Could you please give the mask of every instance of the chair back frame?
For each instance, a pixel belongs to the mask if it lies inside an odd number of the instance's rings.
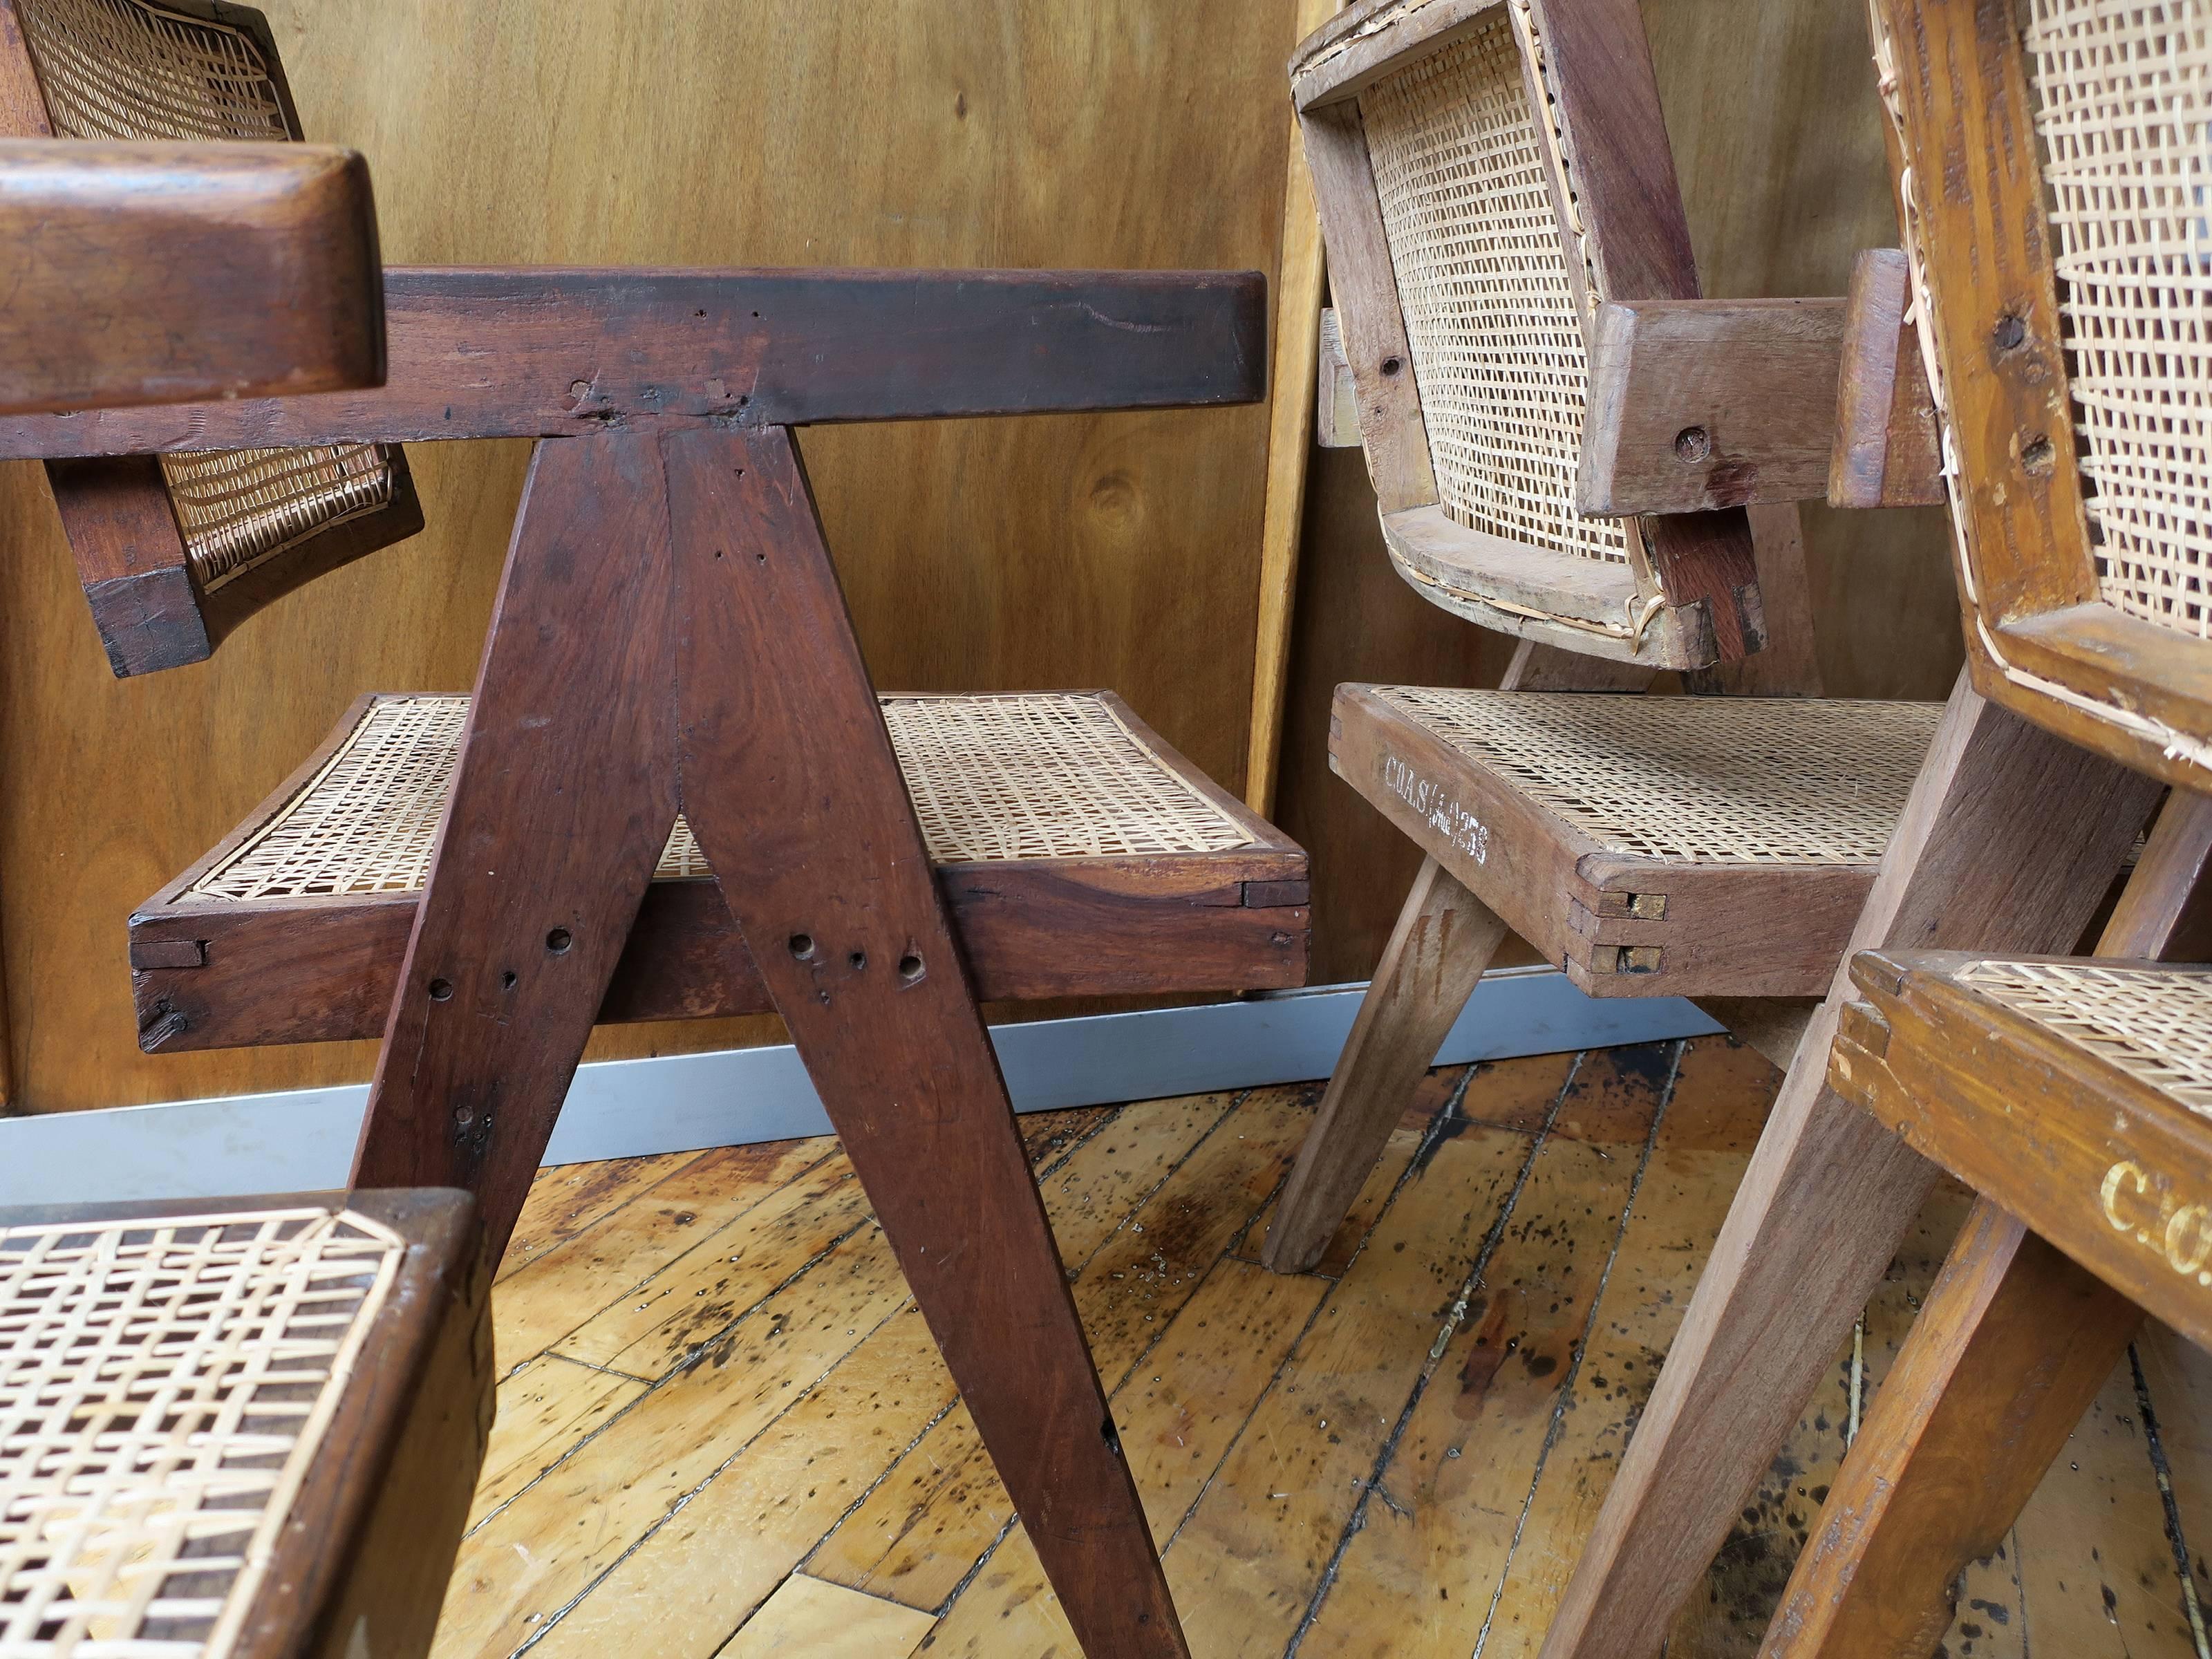
[[[1573,651],[1658,668],[1702,669],[1758,651],[1765,639],[1748,523],[1740,509],[1624,520],[1625,561],[1554,550],[1469,527],[1443,509],[1413,347],[1368,137],[1363,95],[1422,60],[1505,24],[1513,33],[1554,222],[1565,230],[1566,273],[1586,360],[1601,301],[1697,298],[1699,288],[1641,19],[1633,0],[1372,0],[1347,10],[1300,46],[1290,65],[1292,93],[1312,173],[1369,465],[1393,562],[1425,598],[1490,628]]]
[[[2212,786],[2212,617],[2198,577],[2169,590],[2165,622],[2113,603],[2100,552],[2123,526],[2097,523],[2090,440],[2077,430],[2084,354],[2108,349],[2102,323],[2085,335],[2068,315],[2058,283],[2064,230],[2056,221],[2025,36],[2013,8],[1955,0],[1874,0],[1873,23],[1883,95],[1896,131],[1892,155],[1925,366],[1942,427],[1969,667],[1977,690],[1993,701],[2133,768],[2199,791]],[[2182,298],[2151,331],[2189,324],[2188,306],[2202,307],[2208,283],[2169,268],[2137,275],[2144,288],[2171,287]],[[2182,332],[2133,341],[2144,357],[2164,356],[2165,398],[2186,392],[2160,343],[2191,350]],[[2095,0],[2063,0],[2086,15]]]
[[[111,669],[120,678],[204,660],[240,623],[272,602],[331,570],[419,532],[424,522],[404,452],[391,444],[349,456],[239,458],[223,470],[252,469],[211,482],[218,494],[281,490],[285,468],[309,461],[351,504],[268,547],[231,556],[217,572],[192,557],[172,478],[157,458],[143,455],[89,464],[60,461],[48,465],[48,479]],[[284,136],[297,143],[305,136],[271,31],[261,12],[218,0],[79,0],[149,19],[204,24],[240,36],[273,95]],[[57,123],[26,21],[41,0],[0,0],[0,137],[53,136]]]

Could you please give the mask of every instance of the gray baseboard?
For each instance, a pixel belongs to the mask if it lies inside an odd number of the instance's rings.
[[[343,1182],[368,1094],[359,1085],[0,1120],[0,1206],[198,1197],[329,1188]],[[1319,988],[1196,1006],[1001,1025],[993,1034],[1018,1111],[1035,1111],[1326,1078],[1346,1038],[1364,986]],[[830,1126],[793,1048],[782,1046],[589,1064],[579,1069],[547,1154],[554,1164],[824,1134]],[[1537,967],[1486,975],[1438,1054],[1437,1063],[1455,1063],[1693,1036],[1719,1029],[1687,1002],[1671,998],[1596,1000],[1583,996],[1558,971]]]

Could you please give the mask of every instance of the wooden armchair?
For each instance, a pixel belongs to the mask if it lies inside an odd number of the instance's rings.
[[[335,445],[52,461],[48,476],[101,641],[118,678],[203,660],[244,620],[306,581],[418,532],[423,523],[403,451],[398,445]],[[0,137],[127,140],[298,140],[304,137],[269,28],[259,13],[219,0],[14,0],[0,9]]]
[[[2211,1028],[2201,971],[2154,965],[2207,957],[2205,865],[2212,857],[2212,712],[2203,591],[2207,369],[2196,344],[2212,291],[2201,204],[2212,97],[2201,8],[2048,0],[2018,8],[1953,0],[1876,0],[1872,18],[1908,264],[1895,274],[1917,330],[1954,522],[1968,667],[1839,978],[1790,1077],[1546,1645],[1547,1659],[1653,1651],[1945,1166],[1982,1194],[1829,1492],[1765,1646],[1770,1656],[1923,1655],[1942,1637],[1960,1568],[1996,1546],[2150,1307],[2201,1341],[2207,1263],[2199,1097]],[[2173,787],[2095,951],[2100,960],[2067,960],[2163,784]]]
[[[0,1650],[62,1659],[98,1653],[406,1655],[427,1652],[489,1431],[493,1398],[488,1269],[472,1199],[462,1191],[387,1192],[0,1214]],[[8,278],[0,404],[48,410],[373,386],[384,376],[380,276],[365,167],[349,152],[270,146],[0,143],[0,265]]]
[[[473,697],[364,698],[287,787],[132,921],[145,1047],[384,1036],[354,1186],[463,1186],[477,1194],[494,1257],[507,1241],[594,1019],[781,1012],[1087,1652],[1182,1656],[1183,1638],[1043,1215],[976,997],[1261,988],[1303,980],[1307,926],[1304,855],[1212,785],[1106,692],[878,699],[860,657],[792,432],[811,422],[1249,403],[1263,392],[1265,284],[1256,274],[396,270],[386,271],[388,381],[377,391],[0,422],[0,453],[58,463],[103,505],[146,500],[153,471],[239,452],[393,458],[402,442],[538,438]],[[235,7],[179,19],[140,0],[24,0],[14,9],[43,86],[42,9],[96,44],[143,34],[255,46],[269,88],[283,85],[264,29]]]
[[[1693,306],[1697,281],[1640,18],[1632,0],[1394,0],[1353,7],[1300,46],[1291,65],[1368,463],[1393,561],[1423,596],[1523,641],[1501,690],[1351,685],[1338,688],[1331,730],[1332,767],[1426,854],[1271,1227],[1265,1259],[1278,1270],[1303,1270],[1324,1253],[1425,1067],[1510,928],[1592,995],[1691,995],[1784,1060],[1841,956],[1939,716],[1934,705],[1820,699],[1795,507],[1760,507],[1756,545],[1742,507],[1599,520],[1578,510],[1600,324],[1624,300]],[[1678,669],[1694,690],[1771,695],[1653,698],[1583,695],[1643,689],[1659,668]],[[1832,410],[1818,422],[1823,489]]]

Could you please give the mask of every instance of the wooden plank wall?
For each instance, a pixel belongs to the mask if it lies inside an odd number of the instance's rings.
[[[1644,0],[1643,7],[1705,293],[1717,296],[1842,295],[1857,249],[1897,243],[1863,8],[1832,0]],[[1509,657],[1501,637],[1476,630],[1417,598],[1388,566],[1358,453],[1317,453],[1309,480],[1277,821],[1314,855],[1316,983],[1363,978],[1371,970],[1419,860],[1412,846],[1326,769],[1330,689],[1345,680],[1494,685]],[[1945,517],[1934,508],[1836,515],[1813,505],[1805,511],[1820,662],[1831,695],[1942,697],[1961,659]],[[1506,961],[1532,959],[1523,945],[1510,940]]]
[[[373,166],[386,258],[396,262],[1259,268],[1274,276],[1287,143],[1282,66],[1294,40],[1291,0],[1088,0],[1082,5],[926,0],[264,0],[311,137],[359,147]],[[0,471],[0,924],[12,1010],[18,1109],[55,1110],[365,1079],[372,1061],[365,1044],[148,1059],[136,1050],[125,953],[125,916],[282,779],[362,690],[464,689],[471,680],[527,450],[490,443],[413,449],[430,529],[257,617],[210,664],[119,684],[109,677],[36,470]],[[1242,781],[1254,646],[1267,410],[823,429],[805,445],[831,538],[878,683],[913,690],[1110,685],[1231,789]],[[758,1022],[638,1029],[602,1036],[599,1054],[712,1047],[763,1034]]]

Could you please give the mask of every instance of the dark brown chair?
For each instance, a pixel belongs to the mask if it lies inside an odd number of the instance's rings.
[[[983,995],[1242,990],[1300,981],[1307,929],[1304,858],[1101,693],[878,699],[854,641],[792,431],[813,422],[1249,403],[1263,392],[1265,286],[1257,275],[389,270],[389,381],[377,392],[1,422],[0,453],[79,465],[103,502],[122,501],[177,458],[259,451],[387,457],[404,441],[538,438],[474,697],[365,700],[288,788],[133,921],[146,1047],[384,1035],[354,1186],[459,1186],[477,1193],[495,1255],[513,1226],[594,1020],[775,1009],[783,1016],[1087,1652],[1176,1656],[1187,1651],[975,1005]],[[118,17],[164,39],[212,29],[281,87],[267,35],[235,8],[182,22],[140,0],[52,0],[80,45]],[[52,94],[39,16],[50,0],[17,0],[31,64]]]

